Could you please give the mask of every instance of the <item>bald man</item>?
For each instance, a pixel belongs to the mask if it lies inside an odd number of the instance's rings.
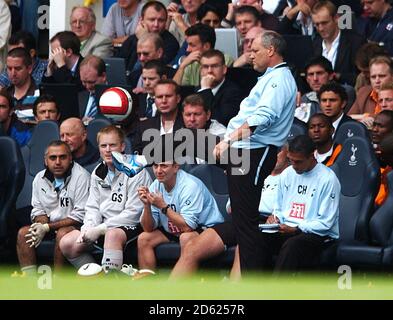
[[[71,149],[73,160],[82,166],[86,166],[97,162],[100,156],[98,151],[87,139],[87,133],[84,125],[81,119],[77,118],[68,118],[62,122],[60,128],[60,132],[61,140],[67,143]]]
[[[247,32],[243,40],[243,52],[241,56],[234,62],[233,67],[250,67],[252,66],[251,55],[251,47],[253,40],[261,34],[262,34],[264,30],[262,27],[258,26],[254,26]]]

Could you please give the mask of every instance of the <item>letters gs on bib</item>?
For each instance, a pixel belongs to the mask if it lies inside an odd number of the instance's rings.
[[[123,198],[123,194],[117,193],[113,193],[111,199],[114,202],[120,202],[118,203],[122,202]]]

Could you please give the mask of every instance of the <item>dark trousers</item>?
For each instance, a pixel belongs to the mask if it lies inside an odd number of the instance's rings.
[[[277,259],[274,267],[275,273],[279,273],[283,271],[296,271],[302,268],[313,266],[317,258],[320,254],[328,237],[324,237],[310,233],[304,233],[299,231],[299,232],[292,234],[285,234],[275,233],[271,234],[265,233],[260,233],[261,259],[263,268],[270,268],[272,265],[272,256],[277,254]]]
[[[263,183],[265,179],[271,172],[275,166],[277,154],[277,147],[273,146],[266,148],[262,148],[249,150],[249,169],[248,173],[241,174],[244,168],[239,169],[239,165],[233,164],[236,160],[230,157],[229,164],[227,170],[228,184],[232,213],[232,217],[240,252],[240,261],[242,273],[248,270],[254,270],[259,269],[262,265],[262,255],[259,244],[259,239],[260,233],[258,226],[260,215],[258,210]],[[241,148],[238,152],[242,152]]]

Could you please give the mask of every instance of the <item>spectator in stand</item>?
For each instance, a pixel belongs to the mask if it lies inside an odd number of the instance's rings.
[[[4,0],[0,0],[0,71],[4,71],[3,70],[5,66],[5,61],[7,54],[7,43],[9,38],[11,34],[11,27],[12,29],[11,20],[11,16],[10,11],[7,4]]]
[[[342,147],[340,144],[334,143],[333,138],[334,129],[331,118],[323,114],[320,113],[312,115],[308,123],[308,134],[314,143],[316,148],[314,152],[314,157],[318,163],[322,163],[329,167],[334,163],[337,157],[341,153]]]
[[[51,52],[50,55],[47,68],[42,80],[43,83],[71,83],[76,85],[80,90],[84,90],[79,75],[79,68],[83,58],[80,54],[80,40],[72,31],[64,31],[58,33],[50,39]]]
[[[142,155],[145,146],[153,141],[151,140],[146,141],[142,139],[144,132],[149,129],[154,129],[161,135],[173,133],[184,127],[181,113],[179,110],[178,105],[181,99],[180,94],[180,87],[172,80],[166,79],[168,80],[160,80],[156,85],[154,90],[155,102],[158,111],[156,116],[140,123],[135,136],[135,142],[132,149]],[[154,137],[147,136],[151,139],[154,138]]]
[[[174,36],[167,30],[165,28],[168,16],[166,8],[160,1],[148,1],[143,7],[141,14],[141,19],[136,30],[135,34],[130,36],[123,44],[117,56],[124,58],[126,63],[126,69],[131,71],[141,67],[137,60],[138,59],[137,52],[137,42],[145,33],[158,33],[163,41],[163,55],[162,59],[165,64],[170,63],[175,57],[179,49],[179,44]]]
[[[53,96],[46,94],[38,97],[35,101],[33,105],[33,113],[38,124],[41,121],[46,120],[50,120],[58,122],[60,118],[60,111],[58,107],[56,99]]]
[[[6,90],[12,96],[16,114],[20,120],[27,121],[34,120],[34,116],[32,111],[32,107],[35,97],[39,95],[38,89],[31,75],[32,69],[32,60],[28,51],[24,48],[19,47],[11,50],[7,56],[7,71],[11,84]]]
[[[76,6],[72,9],[71,13],[70,20],[71,31],[75,33],[81,42],[80,53],[83,57],[85,57],[92,54],[101,58],[105,58],[113,56],[113,51],[112,40],[106,36],[97,31],[96,30],[96,17],[94,11],[89,7]]]
[[[83,123],[80,119],[76,118],[69,118],[64,120],[60,126],[60,136],[62,141],[66,142],[72,152],[73,160],[79,164],[84,167],[88,165],[93,164],[97,162],[99,158],[99,153],[97,149],[87,140],[87,134],[86,129]]]
[[[42,80],[43,75],[47,67],[48,62],[37,57],[36,41],[34,37],[31,33],[24,31],[19,31],[14,34],[13,33],[8,41],[8,47],[9,51],[17,47],[21,47],[26,49],[30,54],[32,61],[33,66],[31,74],[37,87],[38,87]],[[8,87],[11,83],[6,70],[0,74],[0,87]]]
[[[243,40],[242,47],[242,54],[238,59],[234,61],[233,66],[234,67],[252,67],[251,53],[251,49],[252,43],[254,39],[261,35],[264,30],[263,28],[259,26],[255,26],[250,29],[246,34]]]
[[[200,61],[202,54],[215,47],[216,37],[214,29],[206,25],[199,23],[192,26],[186,30],[186,38],[188,45],[187,50],[188,54],[182,61],[173,78],[179,85],[186,85],[199,86],[201,77],[200,70]],[[225,59],[225,65],[230,66],[233,62],[233,58],[227,55],[224,55]]]
[[[300,100],[300,106],[295,111],[295,117],[304,122],[307,123],[310,117],[314,114],[320,112],[320,104],[317,95],[321,87],[336,77],[329,59],[322,56],[317,56],[308,61],[305,66],[306,80],[307,83],[311,89],[311,91],[304,94]],[[349,109],[352,105],[355,99],[355,93],[354,88],[348,85],[342,85],[346,92],[346,104],[344,108]]]
[[[311,11],[313,7],[317,0],[297,0],[293,6],[289,6],[284,10],[284,14],[279,24],[279,32],[282,34],[297,34],[309,36],[315,36],[316,32],[311,16]]]
[[[146,33],[138,40],[137,47],[137,51],[138,61],[133,69],[134,70],[127,70],[128,76],[128,80],[130,85],[135,88],[143,88],[142,78],[141,80],[142,69],[145,63],[152,60],[162,60],[164,52],[164,43],[161,37],[156,33]],[[134,93],[138,93],[139,91],[134,90]],[[172,69],[169,66],[168,69]]]
[[[374,115],[378,114],[381,110],[381,108],[378,104],[378,94],[382,85],[393,82],[393,63],[390,57],[386,56],[379,56],[374,58],[370,62],[370,78],[371,86],[365,86],[360,89],[354,103],[348,113],[352,118],[365,124],[369,128],[371,128]]]
[[[185,40],[185,33],[188,28],[192,26],[198,22],[197,16],[197,12],[200,7],[206,0],[181,0],[181,5],[185,12],[184,14],[179,13],[180,7],[177,3],[171,2],[167,8],[169,18],[168,21],[169,25],[168,29],[175,37],[178,41],[181,47]]]
[[[223,19],[222,14],[214,5],[206,3],[203,3],[199,8],[197,12],[197,21],[203,24],[208,25],[214,29],[222,27],[221,26],[221,20]]]
[[[19,120],[14,113],[14,107],[13,100],[9,93],[4,89],[0,89],[0,122],[2,129],[4,133],[12,138],[17,142],[20,147],[22,147],[28,143],[32,136],[31,127],[24,123]]]
[[[157,108],[155,104],[155,100],[154,91],[156,86],[159,81],[167,79],[166,70],[165,65],[159,60],[152,60],[145,63],[142,69],[143,91],[137,94],[138,98],[138,114],[141,121],[151,118],[155,117],[157,113]]]
[[[368,22],[366,33],[367,39],[372,42],[382,43],[389,53],[389,55],[393,55],[393,35],[391,31],[393,22],[393,11],[392,6],[390,0],[364,0],[362,1],[365,14],[369,17],[366,18],[367,24]]]
[[[110,8],[104,20],[101,31],[104,35],[112,39],[112,42],[115,47],[121,46],[128,37],[136,32],[137,25],[138,25],[142,10],[143,4],[141,0],[117,0],[117,3],[114,3]]]
[[[241,7],[235,10],[234,17],[235,26],[239,33],[240,39],[243,40],[246,34],[252,27],[257,26],[261,26],[261,23],[258,18],[258,12],[254,7],[248,6]]]
[[[344,113],[344,109],[347,104],[347,94],[344,88],[339,84],[335,82],[329,82],[321,86],[318,92],[318,98],[320,106],[322,113],[330,118],[334,129],[333,138],[341,125],[346,122],[351,121],[355,121]]]
[[[99,116],[99,109],[97,105],[97,98],[95,94],[95,86],[98,84],[107,84],[106,71],[106,67],[105,63],[102,59],[98,57],[93,55],[89,55],[81,62],[79,71],[80,75],[81,82],[85,90],[79,92],[78,96],[79,104],[80,117],[86,126],[90,121],[94,119]]]
[[[264,11],[262,6],[264,1],[256,0],[239,0],[236,4],[228,3],[228,9],[226,17],[222,20],[222,26],[228,28],[235,26],[239,31],[243,38],[251,26],[252,22],[252,26],[259,25],[263,27],[264,29],[277,31],[279,27],[279,21],[275,16]],[[237,14],[239,17],[237,18]]]
[[[378,103],[380,106],[382,111],[385,110],[392,110],[393,112],[393,82],[391,82],[382,85],[380,90],[378,94]]]
[[[361,87],[365,86],[370,85],[370,79],[369,64],[371,59],[377,56],[388,55],[386,49],[382,46],[376,43],[370,42],[371,43],[366,43],[362,45],[362,46],[358,51],[355,58],[355,62],[356,66],[360,72],[356,80],[355,87],[356,93],[358,93]]]
[[[240,103],[243,97],[241,90],[237,84],[226,78],[227,68],[224,55],[221,51],[213,49],[203,53],[200,60],[200,70],[201,74],[200,89],[198,92],[204,98],[212,113],[212,119],[214,119],[226,126],[232,117],[233,117],[238,113]]]
[[[319,36],[313,39],[314,53],[317,57],[321,55],[325,57],[332,63],[333,69],[336,73],[336,78],[340,83],[354,85],[356,77],[358,72],[355,65],[355,57],[359,49],[365,41],[364,38],[351,30],[346,29],[340,30],[338,23],[337,7],[332,2],[328,1],[319,1],[312,7],[312,19]]]
[[[194,129],[202,129],[206,130],[210,134],[218,136],[223,137],[226,131],[226,127],[216,120],[211,118],[211,112],[209,106],[205,102],[203,98],[198,94],[192,94],[185,98],[182,104],[182,112],[183,120],[185,128]]]

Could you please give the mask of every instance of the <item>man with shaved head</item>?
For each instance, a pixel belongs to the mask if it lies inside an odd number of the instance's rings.
[[[261,34],[263,33],[264,29],[260,26],[254,26],[247,32],[243,40],[242,55],[233,63],[233,67],[252,67],[251,54],[251,47],[253,40]]]
[[[64,120],[60,127],[60,132],[61,140],[67,143],[71,149],[73,160],[82,166],[86,166],[97,162],[99,158],[99,153],[97,149],[87,140],[87,133],[84,125],[82,121],[78,118],[69,118]]]

